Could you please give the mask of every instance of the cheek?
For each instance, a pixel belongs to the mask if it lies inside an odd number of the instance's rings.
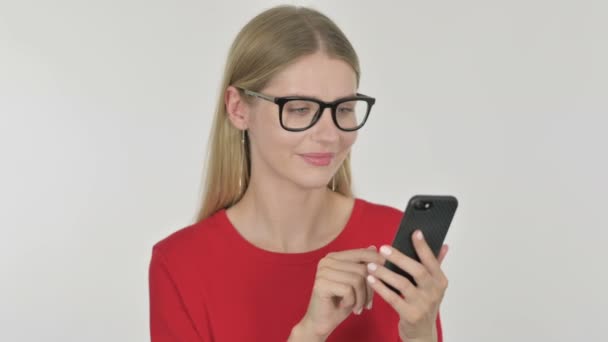
[[[280,125],[278,114],[272,110],[277,108],[271,108],[265,111],[261,110],[257,111],[251,118],[250,123],[250,133],[255,141],[257,148],[263,159],[274,162],[284,162],[284,159],[289,157],[291,152],[297,147],[301,139],[298,134],[286,131]]]
[[[264,145],[264,147],[269,147],[265,145],[274,145],[273,141],[280,139],[279,132],[280,126],[277,112],[276,105],[269,104],[267,105],[259,105],[250,113],[249,122],[249,128],[253,135],[255,133],[256,140],[260,145]]]
[[[278,114],[273,112],[264,113],[266,116],[261,132],[262,137],[268,145],[268,148],[278,151],[288,151],[298,144],[298,134],[284,130],[280,125]]]
[[[344,150],[349,150],[355,142],[357,138],[358,134],[358,132],[354,131],[356,132],[345,133],[347,132],[342,133],[342,140],[341,138],[342,144],[341,149]]]

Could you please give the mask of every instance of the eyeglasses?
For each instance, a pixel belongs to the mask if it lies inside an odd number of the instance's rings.
[[[333,122],[340,130],[349,132],[358,130],[364,125],[375,102],[375,98],[357,93],[356,96],[342,98],[332,102],[325,102],[314,98],[297,96],[277,97],[266,95],[242,88],[239,88],[247,95],[257,97],[276,104],[279,106],[279,118],[281,127],[288,131],[297,132],[303,131],[308,129],[315,125],[319,120],[326,107],[331,109]]]

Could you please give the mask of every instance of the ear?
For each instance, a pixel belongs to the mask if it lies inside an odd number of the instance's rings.
[[[248,128],[249,120],[249,113],[250,107],[248,103],[246,102],[237,88],[233,86],[229,86],[226,90],[224,95],[224,99],[226,110],[228,117],[231,122],[237,129],[241,130],[245,130]]]

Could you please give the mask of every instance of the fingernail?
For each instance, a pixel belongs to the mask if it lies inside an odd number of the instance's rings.
[[[367,266],[368,270],[373,272],[374,271],[377,269],[377,265],[374,263],[369,263]]]
[[[355,310],[353,310],[353,312],[354,314],[359,315],[361,314],[362,310],[362,308]]]
[[[387,256],[391,254],[391,248],[385,245],[381,247],[380,250],[381,253]]]
[[[372,284],[376,282],[375,276],[374,278],[372,275],[368,275],[367,277],[367,281]]]
[[[376,246],[374,245],[369,246],[367,249],[371,249],[376,250]]]
[[[423,240],[423,235],[421,231],[419,230],[418,230],[415,235],[415,237],[419,240]]]
[[[366,308],[369,310],[373,309],[372,308],[373,301],[370,301],[367,306]]]

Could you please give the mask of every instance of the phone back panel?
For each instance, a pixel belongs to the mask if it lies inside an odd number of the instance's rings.
[[[444,241],[458,205],[457,199],[452,196],[418,195],[411,198],[406,209],[392,246],[406,255],[420,262],[420,260],[413,246],[412,239],[412,234],[419,229],[423,232],[426,241],[437,257]],[[416,284],[414,280],[410,275],[393,264],[387,261],[385,266],[390,269],[406,277],[414,284]],[[424,206],[429,203],[428,209]]]

